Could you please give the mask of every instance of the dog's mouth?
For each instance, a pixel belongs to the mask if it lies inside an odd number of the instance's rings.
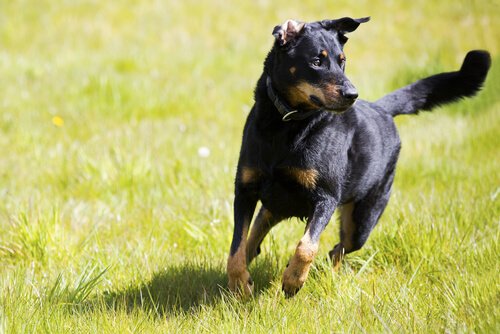
[[[355,101],[352,101],[352,103],[347,103],[340,105],[328,105],[324,104],[322,100],[318,97],[314,95],[310,95],[310,98],[311,102],[312,102],[323,110],[339,114],[346,112],[349,109],[354,105]]]

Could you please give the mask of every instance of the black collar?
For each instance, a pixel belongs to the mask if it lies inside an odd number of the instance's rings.
[[[272,86],[271,78],[268,75],[266,79],[267,92],[268,96],[271,100],[278,111],[281,115],[283,121],[297,120],[301,120],[305,119],[322,110],[322,109],[315,110],[311,111],[301,111],[290,107],[283,101],[278,97],[274,90]]]

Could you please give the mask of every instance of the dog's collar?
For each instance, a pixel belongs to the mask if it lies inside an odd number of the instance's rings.
[[[297,120],[301,120],[305,119],[322,110],[322,109],[315,110],[311,111],[301,111],[297,109],[293,109],[290,107],[283,101],[278,97],[274,90],[272,86],[271,78],[268,75],[266,79],[267,92],[268,96],[271,100],[278,111],[281,115],[283,121]]]

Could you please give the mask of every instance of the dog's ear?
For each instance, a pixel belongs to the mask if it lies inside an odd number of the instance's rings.
[[[274,28],[272,33],[275,38],[279,46],[283,46],[285,45],[297,37],[303,30],[305,26],[305,22],[300,22],[293,20],[287,20],[281,25],[279,25]]]
[[[357,29],[360,24],[369,21],[371,17],[367,17],[355,19],[348,17],[332,20],[327,20],[321,21],[321,24],[324,28],[329,30],[332,29],[336,30],[343,34],[345,33],[352,32]]]

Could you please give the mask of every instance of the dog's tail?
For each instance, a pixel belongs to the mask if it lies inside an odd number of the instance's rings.
[[[437,106],[453,102],[462,98],[474,96],[481,89],[491,64],[491,57],[487,51],[479,50],[474,50],[468,52],[459,71],[438,74],[425,78],[393,92],[376,101],[375,103],[393,116],[404,114],[414,114],[422,110],[428,111]]]

